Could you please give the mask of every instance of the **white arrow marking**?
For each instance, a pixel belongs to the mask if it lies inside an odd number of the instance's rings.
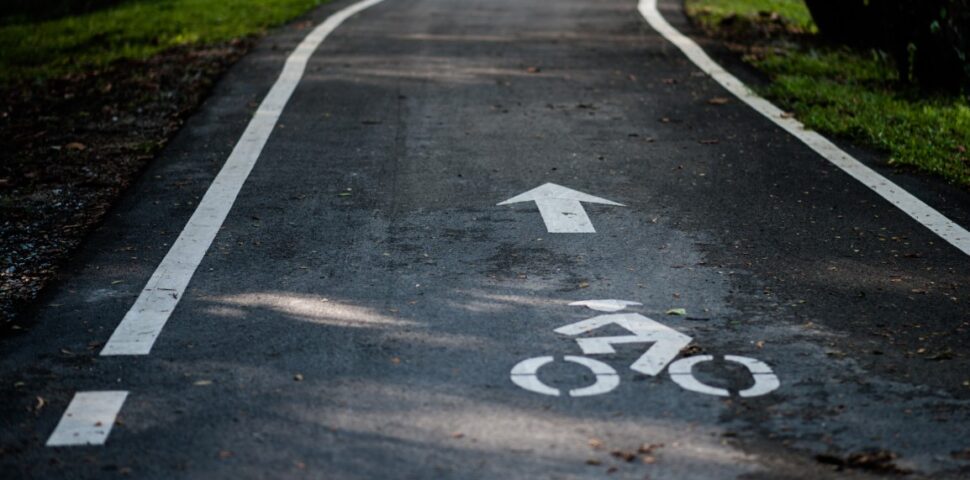
[[[679,353],[685,347],[691,342],[692,338],[656,321],[636,313],[602,315],[561,327],[554,331],[558,333],[573,336],[596,330],[610,324],[615,324],[633,333],[635,335],[606,337],[578,338],[577,342],[584,353],[588,355],[616,353],[612,344],[643,343],[652,342],[653,344],[638,360],[631,365],[632,370],[652,376],[659,374]]]
[[[595,230],[581,202],[620,206],[625,205],[597,197],[551,183],[547,183],[536,188],[509,199],[498,204],[499,206],[531,201],[536,203],[547,229],[551,233],[595,233]]]

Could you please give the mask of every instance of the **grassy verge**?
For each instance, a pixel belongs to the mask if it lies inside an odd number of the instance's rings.
[[[743,25],[759,25],[770,19],[787,27],[785,35],[745,41],[744,60],[767,74],[773,81],[760,91],[784,108],[791,111],[810,128],[850,139],[888,153],[889,164],[911,167],[934,174],[963,186],[970,186],[970,105],[966,97],[925,95],[900,82],[891,58],[874,51],[862,52],[825,45],[814,38],[810,15],[801,0],[686,0],[687,11],[694,21],[707,31],[716,35],[734,35],[738,18],[744,19]]]
[[[33,21],[24,17],[11,18],[7,24],[0,26],[0,82],[37,78],[49,78],[105,66],[120,59],[141,60],[168,49],[189,44],[212,44],[257,33],[294,17],[323,2],[323,0],[242,0],[224,1],[202,0],[128,0],[114,6],[85,14],[49,20]]]
[[[788,21],[791,25],[806,31],[813,31],[815,27],[810,14],[801,0],[687,0],[686,5],[690,16],[702,22],[708,27],[716,28],[727,19],[738,18],[753,20],[770,16],[774,14]]]

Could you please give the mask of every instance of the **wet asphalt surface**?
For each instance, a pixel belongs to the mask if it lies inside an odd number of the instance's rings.
[[[461,478],[866,478],[909,470],[911,478],[960,478],[970,475],[970,403],[970,270],[965,256],[737,101],[709,102],[727,94],[650,29],[629,0],[388,0],[347,21],[317,51],[225,223],[150,355],[141,357],[98,357],[100,350],[182,228],[293,48],[308,31],[301,21],[272,33],[222,80],[211,98],[119,204],[40,304],[27,331],[0,344],[0,473],[5,478]],[[527,357],[581,355],[576,341],[552,330],[600,314],[568,302],[617,298],[643,303],[624,310],[651,318],[694,338],[682,355],[714,355],[694,371],[698,380],[735,392],[726,399],[682,389],[665,372],[653,378],[628,369],[647,346],[619,345],[615,354],[594,356],[617,371],[620,385],[606,394],[580,398],[546,396],[524,390],[509,381],[510,368]],[[114,389],[131,391],[105,446],[47,448],[44,444],[75,392]],[[549,181],[626,205],[585,205],[597,234],[550,234],[532,203],[501,206],[495,204]],[[965,192],[887,170],[888,175],[965,225],[970,197]],[[764,397],[740,398],[752,377],[721,357],[734,354],[769,363],[782,386]],[[582,366],[558,361],[540,371],[541,381],[563,391],[588,385],[596,379]],[[689,30],[675,1],[661,9],[674,26]],[[335,2],[306,17],[317,23],[348,2]],[[613,325],[588,336],[624,334]]]

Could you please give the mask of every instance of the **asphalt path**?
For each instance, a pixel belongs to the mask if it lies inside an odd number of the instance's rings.
[[[0,344],[0,472],[3,478],[482,478],[860,478],[911,470],[913,478],[958,478],[970,474],[970,280],[969,257],[725,91],[645,22],[633,0],[386,0],[347,19],[316,49],[231,209],[148,354],[100,355],[205,195],[296,46],[316,24],[352,2],[334,2],[267,37],[220,82],[212,96],[113,211],[46,296],[21,334]],[[961,191],[875,167],[966,227],[970,197]],[[99,407],[74,416],[104,444],[76,446],[67,413],[88,401]],[[677,2],[662,2],[662,12],[675,27],[689,32]],[[498,204],[545,184],[555,184],[520,203]],[[569,303],[610,299],[627,302]]]

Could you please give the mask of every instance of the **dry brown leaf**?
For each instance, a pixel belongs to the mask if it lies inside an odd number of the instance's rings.
[[[611,455],[619,459],[623,460],[627,462],[631,462],[636,458],[636,454],[632,452],[626,451],[616,450],[612,452],[611,451]]]

